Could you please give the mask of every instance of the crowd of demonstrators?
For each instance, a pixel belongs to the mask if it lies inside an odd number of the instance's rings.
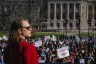
[[[96,37],[88,38],[89,37],[84,38],[86,37],[79,38],[78,36],[71,37],[73,36],[68,37],[65,39],[57,37],[54,39],[50,37],[50,38],[45,40],[45,36],[43,37],[37,37],[33,39],[31,39],[31,43],[34,44],[35,47],[35,42],[38,41],[42,41],[42,45],[37,47],[36,47],[38,54],[38,60],[40,64],[44,63],[48,64],[46,63],[50,64],[52,63],[61,64],[65,63],[70,64],[95,64],[96,62],[96,55],[95,57],[96,53]],[[66,57],[59,59],[57,51],[57,49],[67,46],[69,47],[69,54],[71,54],[67,57]],[[4,40],[0,40],[0,62],[2,62],[4,48],[6,47],[6,42],[8,41]]]
[[[42,46],[37,47],[38,53],[38,57],[39,63],[58,63],[56,64],[65,63],[69,64],[67,63],[72,64],[95,64],[96,62],[96,55],[95,57],[96,53],[96,43],[94,38],[84,38],[86,39],[77,37],[73,36],[75,37],[68,37],[68,38],[63,40],[63,39],[56,38],[58,39],[56,40],[55,41],[50,38],[49,40],[44,41],[44,38],[41,38],[42,42]],[[65,47],[63,46],[68,46],[69,48],[69,50],[70,56],[59,59],[58,56],[57,49],[60,48]],[[40,39],[37,38],[36,37],[34,41],[39,40],[41,39],[39,38]]]

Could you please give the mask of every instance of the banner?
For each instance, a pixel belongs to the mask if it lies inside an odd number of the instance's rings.
[[[0,37],[0,42],[2,39],[2,37]]]
[[[80,64],[85,64],[85,59],[81,59],[79,60]]]
[[[64,42],[62,41],[58,42],[62,45]]]
[[[67,46],[57,49],[57,52],[59,59],[69,56],[69,49],[68,48],[70,47]]]
[[[54,35],[53,34],[52,39],[53,41],[57,41],[57,37]]]
[[[45,36],[44,39],[45,43],[47,40],[50,40],[50,36]]]
[[[8,37],[7,36],[3,36],[3,38],[2,39],[7,41],[8,39]]]
[[[35,47],[43,46],[42,45],[42,41],[40,40],[38,41],[33,42],[35,43]]]
[[[78,43],[80,40],[79,36],[76,36],[75,38]]]

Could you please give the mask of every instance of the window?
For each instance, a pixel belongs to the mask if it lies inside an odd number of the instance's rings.
[[[57,5],[56,3],[57,9],[60,9],[60,4],[58,3]]]
[[[73,9],[73,4],[71,2],[69,5],[69,9]]]
[[[54,9],[54,4],[52,2],[50,5],[51,10],[52,9]]]
[[[79,23],[76,23],[76,29],[79,29]]]
[[[66,28],[67,27],[67,23],[63,23],[63,27]]]
[[[47,24],[43,24],[42,27],[43,28],[47,29],[45,28],[47,28]]]
[[[96,27],[96,22],[95,25]]]
[[[75,15],[76,19],[79,19],[80,18],[79,13],[76,13],[76,17]]]
[[[60,27],[60,25],[61,24],[57,23],[57,27]]]
[[[89,6],[89,10],[92,10],[92,6],[90,4]]]
[[[67,13],[64,13],[63,11],[63,17],[61,18],[66,19],[67,19]]]
[[[50,26],[53,27],[53,23],[50,23]]]
[[[91,23],[91,22],[87,24],[90,26],[92,26]]]
[[[60,13],[57,13],[56,17],[57,16],[56,18],[59,20],[60,20]]]
[[[76,3],[76,9],[79,9],[80,4],[78,3]]]
[[[96,4],[95,6],[95,11],[96,9]]]
[[[69,25],[71,30],[73,28],[73,24],[71,23]]]
[[[65,2],[63,5],[63,9],[66,9],[67,8],[67,4]]]
[[[94,18],[96,21],[96,13],[95,11]]]
[[[54,13],[51,13],[50,18],[53,19],[54,19]]]
[[[69,17],[69,19],[73,20],[73,16],[74,17],[72,12],[71,14],[70,12]]]

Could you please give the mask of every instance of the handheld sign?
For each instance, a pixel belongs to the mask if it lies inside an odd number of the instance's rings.
[[[42,41],[40,39],[39,41],[35,41],[35,47],[43,46],[42,45]]]
[[[57,49],[57,52],[59,59],[69,56],[69,51],[68,46],[67,46]]]

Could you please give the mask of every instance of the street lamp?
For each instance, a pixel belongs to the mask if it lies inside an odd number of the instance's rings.
[[[67,28],[68,20],[67,19],[65,20],[66,26],[66,37],[67,35]]]
[[[80,36],[80,23],[81,25],[80,20],[80,15],[78,15],[78,19],[79,27],[79,38]]]
[[[66,18],[65,21],[63,24],[63,36],[65,39],[67,36],[67,26],[68,20]],[[64,31],[66,30],[66,37],[64,35]],[[64,29],[65,27],[65,30]]]
[[[60,25],[61,24],[57,23],[58,32],[59,32],[60,26]]]
[[[88,38],[90,36],[89,31],[89,26],[91,26],[90,22],[91,24],[91,19],[88,19]]]
[[[53,23],[50,23],[51,29],[52,27],[51,32],[53,29]]]

